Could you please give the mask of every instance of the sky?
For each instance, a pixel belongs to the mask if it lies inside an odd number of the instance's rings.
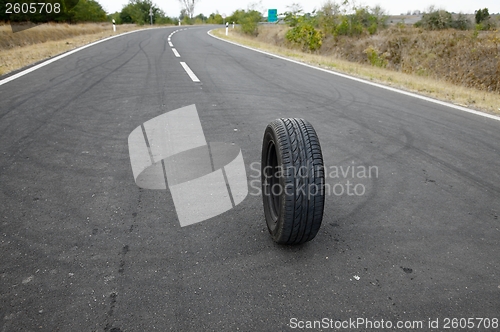
[[[483,0],[479,1],[461,0],[424,0],[416,2],[396,0],[356,0],[357,4],[371,6],[379,5],[391,15],[398,15],[409,11],[419,10],[423,11],[433,5],[437,8],[443,9],[452,12],[474,13],[475,10],[482,8],[488,8],[490,13],[500,13],[500,0]],[[267,13],[267,9],[278,9],[279,14],[286,11],[288,6],[294,3],[299,3],[306,12],[310,12],[321,7],[325,0],[234,0],[230,1],[224,0],[199,0],[195,8],[195,16],[201,13],[206,16],[218,12],[221,14],[231,15],[236,9],[247,9],[253,5],[258,10]],[[178,0],[152,0],[156,5],[164,10],[167,16],[178,17],[182,7]],[[117,11],[121,11],[122,7],[128,3],[128,0],[97,0],[108,13],[112,13]],[[340,3],[343,1],[339,0],[336,3]]]

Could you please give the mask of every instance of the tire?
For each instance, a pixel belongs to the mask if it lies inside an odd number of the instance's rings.
[[[276,119],[268,125],[265,131],[262,149],[261,177],[264,211],[268,229],[274,241],[280,244],[296,245],[312,240],[318,232],[322,223],[324,207],[324,172],[323,159],[319,140],[315,131],[311,124],[303,119],[290,118]]]

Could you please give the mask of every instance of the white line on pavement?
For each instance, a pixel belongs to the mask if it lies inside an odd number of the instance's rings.
[[[200,80],[198,78],[185,62],[180,62],[180,63],[189,76],[192,80],[194,82],[200,82]]]
[[[106,38],[89,44],[73,50],[62,54],[51,59],[41,63],[37,65],[22,71],[16,74],[6,78],[0,81],[0,86],[17,79],[21,77],[37,70],[59,60],[82,50],[93,46],[100,43],[108,41],[112,39],[126,35],[143,31],[149,30],[151,29],[144,29],[140,30],[137,30],[124,33]],[[163,29],[161,28],[150,28],[153,29]]]

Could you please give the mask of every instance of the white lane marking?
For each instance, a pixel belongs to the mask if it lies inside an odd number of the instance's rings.
[[[2,80],[0,80],[0,86],[10,82],[28,74],[39,69],[59,60],[80,51],[93,46],[110,40],[119,37],[129,34],[154,29],[165,29],[163,28],[148,28],[150,29],[145,29],[132,31],[109,37],[92,43],[73,50],[55,57],[39,64],[9,77]]]
[[[194,83],[195,82],[200,82],[200,81],[194,73],[185,62],[180,62],[181,65],[187,73]]]
[[[351,76],[304,63],[264,51],[260,50],[223,39],[213,35],[210,29],[207,34],[216,39],[235,45],[267,55],[311,68],[352,80],[370,85],[391,91],[437,104],[473,114],[500,121],[500,116],[493,115],[474,110],[447,102],[442,101],[410,92],[387,86]]]
[[[170,47],[174,47],[173,46],[172,42],[169,41],[168,43]]]
[[[180,54],[178,52],[175,48],[172,48],[172,50],[173,52],[176,57],[180,58]]]

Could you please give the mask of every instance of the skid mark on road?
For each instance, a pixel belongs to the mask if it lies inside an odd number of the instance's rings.
[[[118,291],[112,291],[109,296],[109,308],[107,312],[106,311],[106,316],[104,324],[104,331],[115,332],[121,332],[122,330],[117,327],[113,327],[114,321],[113,317],[115,312],[116,307],[118,298]],[[118,269],[118,273],[121,275],[125,272],[125,257],[130,249],[128,245],[125,245],[120,252],[120,260]]]

